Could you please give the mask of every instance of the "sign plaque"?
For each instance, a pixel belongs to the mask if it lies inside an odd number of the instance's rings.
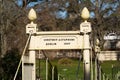
[[[50,49],[82,49],[82,44],[83,46],[82,41],[83,43],[82,38],[83,40],[82,36],[78,35],[62,35],[58,34],[60,35],[48,35],[36,36],[32,36],[31,39],[29,49],[39,50],[43,49],[41,50],[44,50],[47,49],[45,50]]]
[[[80,24],[80,32],[86,33],[91,32],[91,26],[90,22],[84,22]]]

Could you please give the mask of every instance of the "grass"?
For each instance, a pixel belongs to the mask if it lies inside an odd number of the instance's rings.
[[[101,64],[103,71],[106,75],[108,75],[109,78],[112,79],[112,70],[112,66],[116,66],[114,65],[120,66],[120,61],[108,61],[104,62]],[[113,70],[114,73],[116,71],[114,70]],[[119,66],[117,69],[120,68]]]
[[[76,80],[77,75],[76,75],[78,71],[78,78],[82,80],[83,80],[83,63],[81,60],[79,71],[78,70],[78,60],[73,59],[73,63],[69,65],[64,65],[58,64],[58,60],[51,60],[52,65],[57,65],[58,71],[59,74],[65,77],[66,80]],[[112,74],[111,75],[112,72],[112,65],[119,64],[120,62],[118,61],[104,61],[106,62],[102,62],[101,65],[104,73],[110,76],[111,78]],[[42,80],[45,80],[45,71],[46,73],[45,66],[45,60],[40,60],[40,75],[42,78]],[[39,62],[37,59],[37,69],[39,67]],[[37,75],[39,75],[39,71],[37,70]],[[94,67],[94,63],[93,61],[93,65]]]
[[[73,63],[69,65],[65,65],[57,64],[58,66],[58,72],[63,75],[64,75],[64,77],[68,80],[75,80],[77,75],[76,75],[78,71],[78,61],[77,60],[73,60]],[[83,71],[82,65],[83,66],[81,63],[80,65],[79,74],[78,72],[79,76],[77,77],[82,78],[83,77],[83,73],[82,75]]]

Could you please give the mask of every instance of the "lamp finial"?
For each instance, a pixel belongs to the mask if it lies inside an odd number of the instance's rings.
[[[32,21],[36,19],[37,17],[35,10],[33,8],[31,9],[30,10],[28,14],[28,18]]]
[[[84,20],[87,20],[90,16],[90,14],[87,8],[88,7],[84,7],[82,11],[81,16]]]

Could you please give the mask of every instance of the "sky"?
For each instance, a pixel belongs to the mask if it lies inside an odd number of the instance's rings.
[[[43,2],[43,0],[37,0],[37,2],[31,2],[27,5],[27,9],[28,8],[32,7]],[[21,7],[23,6],[23,0],[16,0],[16,2],[20,8]]]

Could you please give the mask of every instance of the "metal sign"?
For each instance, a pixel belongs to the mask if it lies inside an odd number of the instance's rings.
[[[82,44],[83,40],[83,37],[79,35],[62,35],[58,34],[60,35],[46,35],[32,36],[31,39],[29,49],[32,50],[32,49],[35,50],[40,50],[55,49],[82,49],[83,47],[83,42]]]
[[[32,33],[36,33],[36,30],[37,24],[31,23],[29,24],[27,24],[26,27],[26,32],[27,34]]]
[[[91,26],[90,22],[86,22],[88,21],[81,23],[80,26],[80,32],[86,33],[91,32]]]

